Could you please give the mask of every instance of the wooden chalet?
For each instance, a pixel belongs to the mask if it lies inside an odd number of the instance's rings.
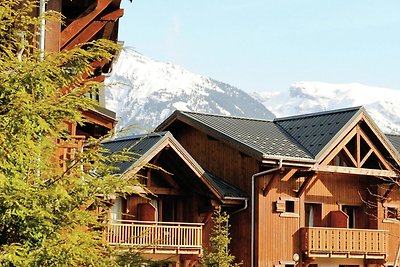
[[[135,194],[127,196],[115,196],[111,210],[109,226],[107,232],[107,241],[112,245],[117,246],[122,249],[131,249],[138,250],[143,256],[158,260],[165,259],[172,262],[169,266],[193,266],[197,263],[203,248],[208,244],[212,221],[211,217],[216,206],[220,206],[231,212],[237,212],[247,206],[248,199],[245,193],[226,182],[222,179],[206,171],[195,161],[169,132],[160,132],[151,134],[126,137],[103,143],[104,147],[111,153],[118,154],[124,151],[129,153],[130,161],[116,164],[118,168],[117,174],[122,178],[132,175],[139,175],[141,184],[146,187],[137,189],[140,194]]]
[[[45,6],[45,10],[54,10],[62,14],[62,22],[46,21],[43,46],[46,51],[61,51],[70,49],[75,46],[91,41],[99,39],[105,39],[117,41],[118,35],[118,24],[119,18],[123,15],[123,11],[120,7],[120,0],[42,0]],[[114,112],[105,108],[105,103],[104,92],[99,92],[96,94],[87,95],[98,102],[98,106],[93,109],[83,111],[83,115],[87,121],[84,126],[70,125],[68,127],[72,136],[76,136],[78,145],[81,139],[90,136],[98,137],[103,135],[113,128],[116,123],[116,117]],[[96,75],[87,79],[103,82],[105,77],[104,74],[110,72],[111,62],[92,62]]]
[[[201,167],[242,190],[251,198],[248,208],[231,215],[231,251],[238,260],[243,260],[243,266],[313,266],[393,266],[399,248],[400,226],[400,191],[398,187],[400,136],[383,134],[362,106],[351,108],[276,119],[272,121],[177,111],[157,127],[156,131],[169,131]]]
[[[123,10],[119,8],[121,0],[40,0],[38,10],[32,15],[36,16],[47,10],[52,10],[56,11],[62,15],[62,21],[58,22],[52,21],[44,21],[44,26],[40,29],[41,37],[38,43],[38,47],[48,52],[57,52],[67,50],[84,43],[99,39],[105,39],[117,41],[118,35],[118,23],[119,19],[123,14]],[[82,115],[86,121],[84,125],[78,125],[75,123],[70,123],[65,126],[71,136],[72,142],[67,143],[62,140],[57,141],[59,148],[57,157],[62,161],[74,157],[76,151],[81,151],[83,147],[84,142],[87,137],[99,137],[104,135],[114,128],[116,122],[116,113],[105,108],[105,98],[104,91],[86,95],[96,101],[97,105],[93,108],[82,111]],[[102,82],[104,81],[106,73],[110,72],[111,62],[103,60],[91,63],[94,69],[94,75],[91,77],[87,77],[87,80]]]

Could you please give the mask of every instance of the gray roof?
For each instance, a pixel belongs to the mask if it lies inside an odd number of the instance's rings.
[[[246,193],[242,191],[238,188],[232,185],[220,178],[208,172],[207,173],[206,178],[211,182],[213,186],[223,197],[224,198],[230,198],[228,197],[235,198],[246,198],[248,197]]]
[[[206,126],[208,131],[212,131],[226,139],[229,142],[235,142],[236,144],[250,148],[257,153],[263,158],[270,156],[276,156],[292,158],[312,159],[311,154],[306,151],[299,143],[272,121],[235,117],[190,112],[182,111],[178,111],[180,113],[204,126]]]
[[[104,142],[103,143],[103,147],[107,149],[111,153],[120,153],[123,151],[127,151],[132,160],[128,162],[120,162],[113,165],[120,169],[115,173],[121,174],[125,173],[129,168],[147,152],[154,148],[164,137],[168,136],[173,137],[169,132],[156,132],[150,134],[136,135],[119,138]],[[214,175],[208,172],[203,171],[204,173],[204,177],[208,182],[218,193],[223,198],[235,198],[240,199],[247,198],[247,194],[236,187],[228,183],[221,178]]]
[[[354,107],[356,108],[351,108],[329,111],[303,115],[275,119],[274,122],[289,134],[309,152],[314,157],[318,154],[347,123],[359,112],[361,107]]]
[[[168,127],[177,120],[190,125],[200,130],[217,139],[222,140],[231,145],[236,146],[239,150],[253,156],[258,159],[273,160],[281,158],[286,160],[305,163],[309,164],[314,163],[317,158],[328,146],[361,112],[366,112],[363,107],[348,108],[302,115],[274,119],[273,121],[217,115],[183,111],[176,111],[156,129],[161,130],[174,130],[174,127]],[[400,136],[392,135],[386,135],[395,149],[400,152]]]
[[[386,136],[388,139],[392,144],[396,150],[400,153],[400,135],[388,134],[386,134]]]
[[[103,142],[103,147],[107,149],[111,153],[120,153],[123,151],[129,152],[129,156],[132,160],[128,162],[118,162],[113,165],[118,168],[117,173],[121,174],[126,172],[132,165],[136,161],[147,152],[165,136],[167,132],[161,132],[159,133],[155,133],[131,136],[114,139],[110,141]]]

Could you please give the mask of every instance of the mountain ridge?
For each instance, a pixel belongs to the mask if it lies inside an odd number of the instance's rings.
[[[231,85],[200,75],[192,73],[177,65],[153,60],[131,49],[123,49],[113,67],[113,71],[106,80],[106,108],[115,111],[119,120],[117,130],[133,125],[139,130],[151,130],[160,123],[176,109],[218,114],[273,119],[273,115],[266,107],[243,91]]]
[[[329,83],[313,81],[301,81],[292,84],[288,91],[278,92],[256,92],[251,95],[267,106],[278,117],[297,115],[358,106],[364,106],[369,114],[378,126],[384,133],[395,134],[400,134],[400,112],[398,112],[400,105],[400,91],[388,88],[370,86],[358,83]]]
[[[358,106],[364,106],[379,127],[384,133],[395,134],[400,134],[400,91],[392,89],[365,85],[358,83],[331,83],[312,81],[301,81],[293,83],[288,90],[280,92],[263,91],[249,94],[229,84],[212,79],[208,77],[190,72],[178,65],[154,60],[130,48],[124,48],[113,66],[113,70],[106,80],[106,108],[115,111],[119,119],[117,130],[129,127],[134,128],[129,132],[147,132],[151,131],[177,109],[180,110],[270,120],[276,117],[284,117]]]

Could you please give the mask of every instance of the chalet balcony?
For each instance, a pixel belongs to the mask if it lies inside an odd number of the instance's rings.
[[[386,259],[388,252],[388,231],[381,230],[361,229],[333,228],[313,227],[301,228],[302,251],[310,258],[322,257],[341,258],[354,258],[377,259]]]
[[[118,221],[114,221],[109,223],[106,236],[107,242],[111,245],[129,247],[140,250],[143,253],[177,254],[202,254],[202,230],[203,224],[199,223],[158,222],[150,221],[142,221],[120,220]]]

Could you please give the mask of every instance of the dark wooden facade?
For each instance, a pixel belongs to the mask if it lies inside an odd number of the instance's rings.
[[[46,6],[46,10],[53,10],[62,14],[63,22],[46,21],[45,42],[44,46],[46,51],[61,51],[70,49],[74,46],[98,39],[105,39],[117,41],[118,35],[118,20],[123,15],[123,11],[120,7],[120,0],[48,0]],[[105,105],[104,92],[102,91],[94,95],[89,96],[98,102],[98,108],[83,111],[83,115],[88,122],[83,126],[70,125],[71,135],[98,137],[104,135],[115,126],[116,122],[115,113],[104,108]],[[100,82],[104,81],[104,74],[110,71],[111,62],[92,62],[97,76],[95,80]]]
[[[241,189],[250,195],[251,189],[250,179],[253,174],[260,171],[260,162],[223,142],[222,142],[211,136],[188,125],[178,123],[177,131],[173,128],[169,128],[176,138],[188,152],[204,168],[228,181]],[[247,209],[242,212],[232,215],[230,219],[230,233],[232,237],[231,253],[238,259],[244,261],[244,266],[250,266],[250,262],[245,259],[250,259],[250,230],[249,226],[250,218],[250,209]],[[246,177],[249,179],[242,179]]]
[[[244,137],[237,143],[206,123],[200,123],[189,116],[173,115],[157,128],[160,130],[169,130],[203,168],[209,170],[245,191],[250,197],[252,193],[251,177],[264,170],[265,175],[255,176],[255,205],[254,266],[381,266],[394,263],[400,234],[399,219],[400,192],[397,183],[397,174],[395,169],[399,162],[398,152],[376,126],[362,107],[355,115],[346,121],[338,132],[332,133],[332,137],[314,158],[313,162],[306,160],[294,163],[292,157],[286,161],[285,157],[256,158],[244,144]],[[246,266],[252,266],[251,254],[251,207],[231,216],[231,252]],[[224,124],[223,118],[219,119],[219,123]]]
[[[231,192],[232,186],[225,184],[223,190],[215,184],[217,177],[208,175],[201,167],[186,151],[170,133],[151,134],[146,137],[127,137],[104,143],[104,147],[108,149],[113,153],[119,153],[125,146],[131,153],[141,156],[127,167],[121,164],[120,171],[122,176],[140,175],[140,183],[145,187],[138,189],[141,195],[133,194],[128,196],[115,198],[110,215],[110,225],[108,237],[110,244],[134,249],[140,247],[142,255],[153,259],[166,259],[172,261],[172,266],[181,267],[193,266],[198,263],[204,248],[208,247],[212,224],[211,218],[216,207],[233,210],[240,209],[248,201],[246,197],[230,195],[228,197],[224,196],[224,192]],[[136,233],[147,232],[143,237]]]

